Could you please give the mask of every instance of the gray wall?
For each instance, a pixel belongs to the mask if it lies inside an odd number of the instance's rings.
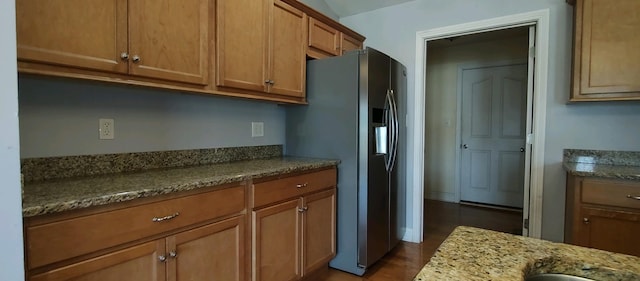
[[[327,4],[324,0],[301,0],[301,2],[312,8],[337,21],[339,17]]]
[[[20,75],[19,80],[21,158],[136,152],[280,144],[284,144],[284,108],[274,103],[191,94],[148,88],[110,84],[79,80],[29,75]],[[115,140],[100,140],[98,134],[98,118],[114,118]],[[264,137],[251,138],[251,121],[264,122]]]
[[[19,281],[24,280],[23,249],[22,218],[22,207],[20,182],[18,114],[16,51],[15,30],[15,10],[14,1],[0,1],[0,52],[0,86],[0,127],[3,131],[0,135],[0,220],[2,224],[0,234],[0,248],[3,252],[0,256],[0,280],[6,280]]]
[[[612,103],[566,104],[568,99],[571,75],[572,33],[572,7],[560,0],[489,0],[479,1],[457,0],[419,0],[341,19],[342,23],[367,37],[367,45],[378,49],[396,58],[408,67],[409,105],[414,103],[415,91],[415,52],[416,32],[441,27],[543,9],[548,9],[550,14],[548,89],[544,183],[542,236],[546,239],[559,241],[563,239],[565,184],[564,172],[561,166],[563,148],[573,148],[615,150],[640,150],[640,102]],[[409,117],[413,121],[414,111],[410,106]],[[413,184],[412,180],[413,174],[409,172],[409,187]],[[409,138],[413,139],[413,131],[409,131]]]

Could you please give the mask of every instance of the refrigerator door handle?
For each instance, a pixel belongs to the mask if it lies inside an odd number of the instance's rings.
[[[392,110],[391,120],[392,126],[392,133],[391,131],[392,139],[390,154],[391,154],[389,168],[388,170],[391,171],[395,165],[397,154],[399,138],[399,121],[398,114],[397,105],[395,97],[393,90],[389,90],[389,93],[391,104],[390,106]]]
[[[388,157],[385,158],[385,167],[387,172],[391,171],[392,166],[393,150],[393,144],[395,136],[395,132],[393,118],[394,113],[393,112],[393,101],[391,96],[391,92],[388,88],[386,96],[385,109],[387,112],[386,120],[389,130],[388,139],[389,137],[388,148]]]

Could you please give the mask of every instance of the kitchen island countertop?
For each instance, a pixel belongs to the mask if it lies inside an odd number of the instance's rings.
[[[561,273],[599,280],[640,280],[640,258],[633,256],[553,242],[476,228],[460,226],[456,228],[445,241],[441,244],[436,253],[417,275],[413,281],[440,280],[479,281],[489,280],[500,281],[524,280],[529,276],[542,273]]]
[[[23,198],[23,217],[29,217],[109,204],[176,192],[185,191],[243,181],[258,178],[316,169],[338,165],[339,161],[335,160],[289,157],[271,158],[187,167],[155,169],[137,172],[112,174],[86,177],[72,178],[25,183]]]

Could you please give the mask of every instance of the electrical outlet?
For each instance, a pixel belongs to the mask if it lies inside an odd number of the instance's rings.
[[[262,122],[253,122],[251,123],[252,127],[252,137],[263,137],[264,135],[264,123]]]
[[[103,118],[99,119],[99,139],[114,139],[115,137],[114,119],[101,119]]]

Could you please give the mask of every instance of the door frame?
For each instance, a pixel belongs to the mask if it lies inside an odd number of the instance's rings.
[[[482,68],[496,67],[518,65],[523,65],[527,66],[527,59],[515,59],[511,60],[504,60],[491,62],[462,64],[458,66],[457,75],[458,73],[457,82],[457,90],[456,126],[456,148],[458,148],[456,151],[455,168],[456,170],[454,182],[454,200],[459,203],[461,199],[461,178],[462,172],[461,168],[462,152],[460,148],[462,144],[462,134],[461,130],[462,128],[461,124],[462,120],[462,95],[463,71],[468,70]],[[527,106],[526,110],[533,105],[528,96],[526,98]],[[524,126],[526,129],[526,118],[524,121],[525,122]],[[524,198],[526,201],[526,192]],[[525,184],[525,191],[527,187]],[[522,168],[526,170],[526,167]],[[524,177],[522,180],[525,181]]]
[[[425,95],[426,53],[428,41],[451,37],[504,29],[515,27],[534,25],[536,29],[534,80],[534,120],[532,128],[534,133],[531,139],[532,156],[531,165],[529,212],[529,237],[540,238],[542,225],[542,207],[544,164],[544,152],[547,94],[549,30],[549,9],[535,11],[431,29],[416,32],[416,44],[414,110],[413,125],[410,129],[413,133],[412,144],[408,148],[408,153],[412,158],[409,163],[409,167],[413,167],[412,175],[413,193],[407,192],[407,201],[412,203],[407,206],[413,206],[406,211],[412,214],[412,221],[406,221],[412,227],[406,229],[404,240],[421,243],[423,239],[424,182],[425,112]]]

